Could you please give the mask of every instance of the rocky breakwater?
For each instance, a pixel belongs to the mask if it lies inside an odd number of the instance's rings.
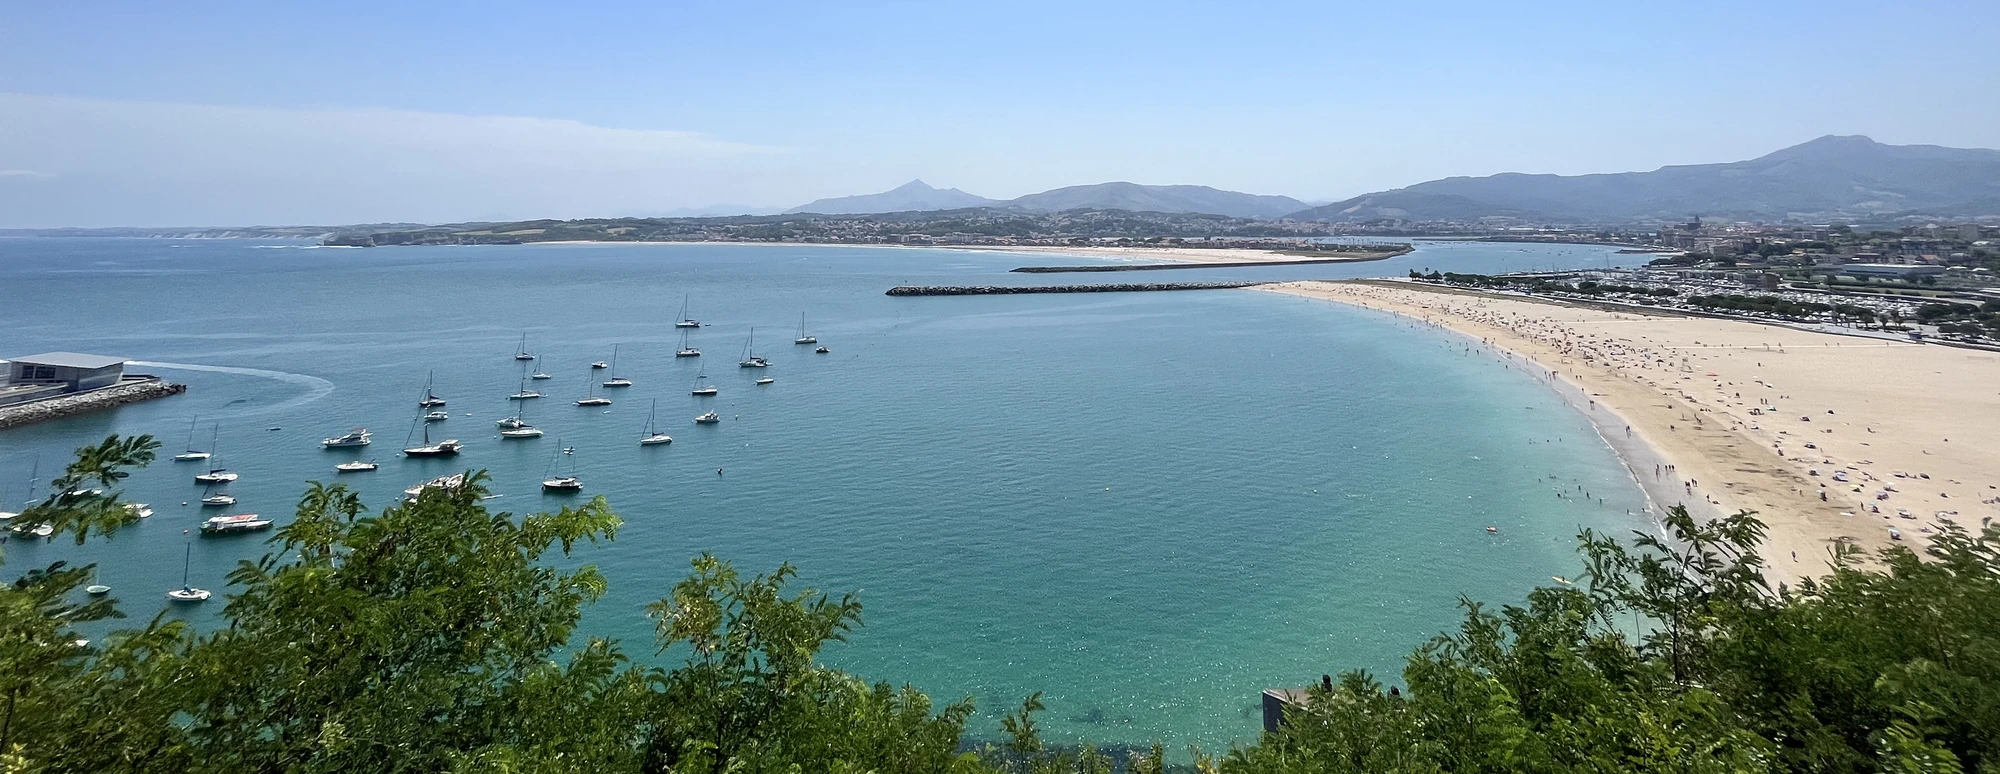
[[[1149,292],[1246,288],[1269,283],[1257,282],[1200,282],[1196,283],[1140,283],[1039,286],[899,286],[888,289],[886,296],[940,296],[1018,294],[1120,292]]]
[[[179,394],[186,391],[186,385],[167,382],[156,377],[128,378],[125,382],[114,386],[83,393],[67,395],[15,405],[0,407],[0,429],[112,408],[122,405]]]

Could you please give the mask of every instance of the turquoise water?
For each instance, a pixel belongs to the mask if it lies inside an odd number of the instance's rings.
[[[1066,260],[959,251],[728,245],[601,245],[343,250],[256,241],[0,240],[2,356],[65,349],[130,357],[191,388],[186,395],[0,433],[0,498],[25,500],[30,466],[39,457],[44,481],[75,447],[113,433],[154,433],[175,453],[199,416],[198,446],[220,422],[219,460],[239,473],[237,510],[287,516],[307,479],[333,480],[336,461],[372,456],[382,470],[338,477],[380,506],[414,483],[466,467],[491,470],[499,508],[523,512],[557,505],[537,489],[558,444],[571,445],[588,493],[605,494],[628,522],[615,543],[585,552],[613,581],[587,625],[651,654],[643,607],[684,574],[689,556],[710,550],[756,572],[790,560],[812,586],[860,593],[866,625],[827,659],[870,678],[912,683],[940,698],[976,697],[984,725],[1039,689],[1050,708],[1043,725],[1058,739],[1219,747],[1255,735],[1257,691],[1359,666],[1394,676],[1409,649],[1458,619],[1458,596],[1514,602],[1533,584],[1574,570],[1573,536],[1580,526],[1625,531],[1643,497],[1586,422],[1535,380],[1447,335],[1366,310],[1258,292],[915,298],[883,297],[889,285],[1034,282],[1005,268]],[[9,574],[57,559],[101,562],[100,579],[142,621],[179,582],[183,545],[194,543],[193,583],[220,591],[227,569],[266,550],[258,538],[193,539],[196,465],[162,458],[125,489],[159,514],[106,542],[5,545]],[[1372,264],[1175,272],[1174,280],[1400,275],[1412,267],[1479,272],[1601,264],[1620,258],[1604,248],[1436,243],[1402,258]],[[527,415],[547,437],[503,443],[495,432],[522,371],[511,356],[522,333],[551,375]],[[429,373],[453,418],[432,428],[468,445],[456,461],[398,458]],[[590,360],[609,359],[619,344],[619,372],[637,382],[606,409],[576,408]],[[672,358],[683,294],[692,296],[700,360]],[[376,431],[376,444],[362,453],[321,451],[317,441],[358,424]],[[636,446],[653,398],[671,446]],[[769,370],[734,366],[753,324]],[[830,355],[790,344],[802,310]],[[704,402],[687,391],[702,364],[723,393]],[[690,420],[711,405],[726,421],[698,428]],[[1555,497],[1582,488],[1605,502]],[[221,605],[175,612],[210,618]]]

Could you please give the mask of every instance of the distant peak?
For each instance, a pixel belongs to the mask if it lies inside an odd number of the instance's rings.
[[[893,190],[898,191],[925,191],[938,190],[919,179],[913,179],[913,180]]]

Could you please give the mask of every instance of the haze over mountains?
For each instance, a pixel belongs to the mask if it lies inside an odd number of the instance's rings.
[[[1344,222],[1401,221],[1472,221],[1501,218],[1550,223],[1623,223],[1680,220],[1692,215],[1766,221],[1880,217],[1901,214],[1964,217],[2000,214],[2000,151],[1921,145],[1885,145],[1863,136],[1828,136],[1746,161],[1665,167],[1651,171],[1570,176],[1514,173],[1435,180],[1315,207],[1286,196],[1264,196],[1189,185],[1157,186],[1118,182],[1061,188],[1004,201],[988,199],[954,189],[935,189],[918,180],[882,194],[824,199],[787,211],[794,213],[852,214],[990,207],[1042,212],[1088,209],[1217,214],[1238,217]]]
[[[938,189],[916,180],[884,193],[823,199],[785,211],[791,213],[858,214],[955,209],[971,207],[1004,207],[1036,212],[1053,212],[1080,209],[1098,209],[1178,213],[1198,213],[1273,219],[1307,207],[1305,203],[1286,196],[1262,196],[1191,185],[1158,186],[1116,182],[1060,188],[1004,201],[989,199],[954,189]]]

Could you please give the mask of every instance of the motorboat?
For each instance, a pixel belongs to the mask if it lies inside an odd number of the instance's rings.
[[[203,522],[199,530],[205,535],[218,535],[257,531],[270,528],[273,524],[273,520],[260,517],[258,514],[235,514],[211,517]]]
[[[322,441],[323,447],[330,449],[337,448],[346,448],[366,446],[371,443],[371,433],[364,428],[356,427],[352,431],[340,436],[328,438]]]
[[[143,519],[148,518],[154,515],[154,511],[145,503],[126,503],[123,508],[130,514],[137,518]]]
[[[755,380],[755,384],[760,386],[774,383],[775,379],[770,377],[763,377]]]
[[[111,589],[109,586],[100,584],[93,584],[85,587],[86,593],[92,596],[101,596],[108,593]]]
[[[537,399],[543,397],[540,392],[528,390],[522,390],[508,396],[508,400],[520,400]]]
[[[801,345],[818,344],[818,339],[814,336],[808,334],[806,329],[804,312],[802,314],[799,329],[799,336],[794,340],[795,345]]]
[[[718,414],[713,411],[709,411],[695,418],[695,424],[712,424],[719,423],[720,419]]]
[[[448,412],[442,411],[432,411],[424,414],[423,419],[426,423],[431,422],[444,421],[448,420],[449,416]]]
[[[525,421],[518,416],[500,419],[495,424],[502,429],[516,429],[530,426]]]
[[[649,412],[648,420],[639,443],[642,446],[658,445],[671,443],[673,439],[668,435],[657,430],[655,423],[658,400],[654,398],[652,408]]]
[[[231,495],[224,493],[208,495],[201,498],[200,502],[203,507],[224,507],[236,504],[237,500]]]
[[[404,490],[407,501],[416,501],[425,490],[451,490],[463,486],[465,479],[464,474],[455,474],[436,478],[414,487]]]
[[[570,493],[581,491],[582,485],[579,478],[572,476],[561,477],[546,479],[541,482],[542,489],[547,492]]]
[[[825,346],[818,346],[814,351],[818,354],[826,354],[831,351]]]
[[[195,483],[208,485],[229,483],[239,479],[239,474],[220,468],[215,468],[205,473],[194,476]]]
[[[375,471],[379,468],[378,464],[372,461],[351,461],[336,465],[337,472],[342,473]]]
[[[604,361],[595,361],[590,364],[590,368],[593,370],[603,370],[609,368],[609,364]]]

